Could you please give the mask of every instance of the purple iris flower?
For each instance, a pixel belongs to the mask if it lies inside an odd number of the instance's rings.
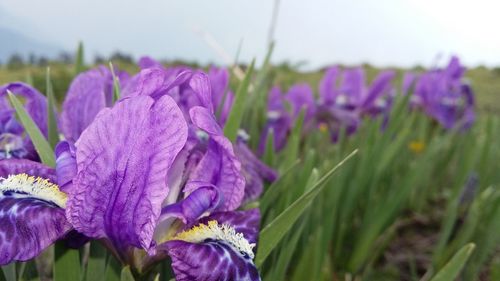
[[[37,154],[31,141],[27,136],[21,124],[16,118],[15,110],[10,105],[7,95],[8,90],[25,101],[24,106],[27,112],[31,117],[44,135],[47,136],[47,102],[45,97],[34,88],[22,82],[15,82],[0,86],[0,160],[9,159],[27,159],[39,161],[39,157]]]
[[[209,110],[211,115],[215,115],[219,126],[223,127],[230,112],[234,99],[234,95],[229,88],[229,72],[224,68],[210,67],[208,75],[201,75],[196,71],[183,67],[179,67],[171,69],[166,69],[162,67],[158,67],[159,63],[150,58],[144,59],[144,58],[139,61],[148,61],[149,69],[146,68],[132,80],[152,81],[159,86],[155,89],[161,89],[162,93],[168,92],[174,99],[179,106],[191,128],[193,127],[190,115],[190,109],[196,106],[202,106]],[[241,171],[245,178],[246,183],[243,202],[246,203],[257,199],[262,193],[264,182],[273,182],[277,177],[277,173],[259,160],[248,147],[246,143],[247,139],[239,137],[234,151],[238,160],[241,164]],[[196,128],[190,130],[188,140],[189,146],[194,146],[198,149],[193,151],[190,156],[191,162],[200,157],[204,146],[211,145],[203,139],[207,137],[206,133]],[[200,173],[205,174],[205,168],[202,168]],[[196,74],[190,79],[192,73]],[[196,93],[204,93],[206,94],[200,95]]]
[[[274,150],[277,151],[281,150],[286,144],[287,137],[301,111],[305,110],[304,123],[304,130],[307,130],[311,125],[311,123],[314,119],[317,109],[312,89],[308,84],[303,83],[294,85],[290,88],[286,94],[282,94],[280,87],[273,87],[270,92],[268,98],[268,105],[267,122],[261,137],[259,147],[259,152],[261,155],[264,151],[268,135],[272,130],[273,134]]]
[[[92,69],[79,74],[72,82],[70,86],[62,106],[62,111],[60,121],[60,129],[67,140],[73,143],[77,140],[86,127],[92,122],[99,111],[104,108],[112,106],[113,98],[113,77],[111,71],[107,68],[103,66],[99,66],[98,68]],[[122,86],[125,86],[129,78],[126,72],[115,70],[117,78]]]
[[[452,57],[448,65],[445,69],[434,69],[425,73],[418,75],[414,73],[406,73],[403,83],[403,91],[406,93],[412,90],[413,94],[411,98],[411,106],[422,110],[434,119],[446,129],[461,128],[465,129],[470,127],[473,123],[475,119],[475,103],[474,94],[469,84],[464,81],[463,77],[465,70],[457,57]]]
[[[0,182],[1,199],[10,204],[2,204],[3,211],[0,220],[11,223],[0,225],[0,233],[6,233],[11,239],[0,240],[0,248],[10,249],[2,252],[0,263],[4,264],[14,260],[25,260],[36,256],[41,250],[73,229],[91,238],[102,240],[123,263],[131,265],[139,271],[147,270],[157,261],[170,255],[177,280],[261,280],[253,263],[253,250],[258,236],[259,210],[236,211],[242,204],[245,194],[245,180],[231,142],[225,137],[214,115],[209,79],[204,73],[184,71],[172,78],[159,68],[147,68],[139,73],[127,94],[112,107],[101,109],[91,122],[83,131],[74,145],[70,142],[61,142],[56,149],[56,169],[43,174],[25,170],[19,171],[43,178],[32,178],[21,175],[8,176]],[[185,87],[199,103],[188,107],[173,98]],[[29,254],[21,255],[14,251],[22,244],[35,246],[25,249]],[[26,231],[15,228],[21,222],[25,223]],[[19,208],[25,208],[27,212],[19,212]],[[39,163],[39,169],[48,169]],[[36,215],[30,213],[35,207]]]
[[[370,86],[366,86],[365,71],[361,68],[344,70],[342,74],[338,65],[327,69],[324,76],[319,85],[319,92],[320,96],[318,104],[318,110],[317,117],[320,128],[327,128],[330,132],[334,140],[336,140],[341,129],[345,129],[348,135],[355,132],[361,123],[362,116],[369,116],[373,117],[381,115],[387,118],[391,107],[394,91],[391,84],[394,77],[394,72],[390,71],[383,71],[374,79]],[[343,76],[340,82],[337,81]]]

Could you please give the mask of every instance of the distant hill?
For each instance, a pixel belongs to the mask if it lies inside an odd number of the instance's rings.
[[[63,49],[52,44],[43,42],[29,37],[19,32],[0,27],[0,62],[5,63],[11,55],[18,54],[22,56],[26,59],[30,54],[34,54],[38,56],[42,55],[49,58],[57,56]]]

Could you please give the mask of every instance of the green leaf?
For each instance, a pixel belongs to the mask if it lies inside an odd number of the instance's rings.
[[[323,190],[325,182],[329,180],[334,173],[347,161],[353,157],[358,152],[355,150],[351,153],[339,163],[329,171],[300,197],[271,222],[265,226],[261,233],[255,263],[257,267],[261,267],[264,261],[282,238],[290,229],[316,196]]]
[[[1,269],[2,267],[3,274],[0,274],[0,281],[1,280],[11,281],[15,281],[17,280],[16,273],[16,264],[14,263],[10,263],[10,264],[2,266]],[[2,275],[4,278],[5,279],[1,279]]]
[[[79,251],[75,249],[69,249],[60,242],[55,244],[55,251],[54,272],[53,270],[54,277],[54,281],[76,280],[80,280],[81,274],[81,268]]]
[[[226,124],[224,128],[224,134],[227,138],[233,142],[236,140],[238,131],[240,127],[242,120],[245,106],[248,95],[249,84],[252,76],[255,60],[253,60],[249,67],[246,75],[244,79],[240,84],[238,88],[236,93],[234,102]]]
[[[48,66],[46,73],[46,94],[48,102],[48,110],[47,108],[48,116],[48,141],[52,148],[55,147],[59,140],[57,124],[55,113],[56,111],[56,104],[54,95],[53,88],[50,76],[50,69]]]
[[[118,260],[111,255],[109,255],[108,258],[106,268],[105,276],[104,280],[109,281],[118,281],[120,280],[121,272],[121,266]]]
[[[12,92],[8,91],[9,99],[17,114],[21,123],[28,134],[39,156],[43,163],[51,167],[55,167],[55,162],[54,153],[50,145],[43,135],[41,131],[27,112],[19,100]]]
[[[84,59],[84,47],[83,42],[79,42],[76,56],[75,67],[75,76],[84,71],[85,70]]]
[[[121,276],[120,280],[123,281],[133,281],[135,280],[129,266],[127,266],[123,268],[121,272]]]
[[[433,281],[452,281],[456,279],[460,272],[462,270],[473,251],[474,251],[475,245],[474,243],[469,243],[459,250],[445,266],[430,280]]]
[[[89,281],[100,281],[100,280],[104,281],[106,269],[106,264],[107,252],[105,248],[96,241],[90,241],[90,249],[87,268],[86,271],[86,280]]]
[[[121,93],[119,81],[116,75],[115,76],[114,68],[111,62],[109,62],[109,66],[112,74],[113,80],[113,103],[120,99],[121,95]]]

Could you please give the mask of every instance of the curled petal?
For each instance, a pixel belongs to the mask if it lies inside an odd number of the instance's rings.
[[[164,96],[156,101],[146,95],[123,99],[111,109],[100,114],[96,119],[84,132],[76,144],[77,150],[76,154],[78,173],[73,181],[74,191],[70,192],[67,209],[68,220],[74,225],[75,229],[92,238],[108,237],[119,251],[130,246],[148,249],[152,246],[153,233],[161,210],[161,205],[168,193],[167,174],[175,158],[186,142],[187,134],[187,126],[179,108],[169,96]]]
[[[190,180],[209,182],[216,186],[220,191],[223,197],[224,202],[221,210],[233,210],[239,207],[242,201],[244,194],[244,186],[245,182],[241,172],[241,164],[235,156],[231,142],[224,136],[222,130],[209,110],[203,107],[195,106],[190,111],[191,120],[195,126],[209,134],[210,139],[207,151],[195,170]],[[188,194],[191,190],[185,190]]]
[[[176,217],[182,220],[186,224],[191,224],[205,213],[214,210],[219,205],[220,201],[219,195],[216,187],[202,182],[193,192],[188,195],[188,197],[177,203],[166,206],[162,209],[161,220],[168,217]]]
[[[63,191],[67,192],[67,189],[71,189],[73,179],[76,175],[77,171],[75,148],[72,144],[66,141],[62,141],[57,144],[55,149],[56,159],[56,168],[57,182]]]

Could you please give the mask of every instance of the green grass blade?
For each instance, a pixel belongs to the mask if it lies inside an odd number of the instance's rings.
[[[75,249],[70,249],[66,248],[61,242],[55,244],[55,251],[54,272],[53,270],[54,277],[54,281],[80,280],[81,276],[81,268],[79,251]]]
[[[430,280],[433,281],[451,281],[455,280],[465,265],[468,259],[474,250],[475,245],[472,243],[466,245],[456,253],[448,263]]]
[[[260,267],[268,256],[278,243],[294,224],[295,222],[324,187],[324,183],[331,178],[331,177],[343,164],[354,156],[358,152],[355,150],[329,171],[300,197],[271,222],[265,226],[261,233],[257,254],[255,261],[256,266]]]
[[[50,68],[47,68],[46,75],[46,93],[48,104],[48,111],[47,109],[48,115],[48,141],[52,148],[56,148],[55,147],[59,140],[57,124],[55,113],[56,111],[56,104],[54,95],[53,88],[50,76]]]
[[[75,76],[84,71],[85,70],[84,59],[84,47],[83,42],[79,42],[76,56],[75,67]]]
[[[121,266],[118,260],[116,260],[113,256],[109,255],[106,267],[105,277],[104,280],[109,281],[118,281],[120,280],[121,272]]]
[[[120,99],[121,95],[121,93],[119,81],[115,73],[114,68],[111,62],[110,61],[109,66],[112,74],[113,82],[113,103]]]
[[[9,99],[17,114],[21,123],[28,134],[39,156],[43,163],[51,167],[55,167],[55,162],[54,153],[50,145],[43,135],[42,133],[31,117],[29,115],[19,100],[12,92],[8,91]]]
[[[127,266],[123,268],[121,272],[121,276],[120,280],[123,281],[133,281],[135,280],[129,266]]]
[[[1,267],[3,274],[0,275],[0,280],[2,275],[5,279],[2,280],[11,281],[15,281],[17,280],[16,271],[16,265],[15,263],[11,263],[9,264]]]
[[[90,244],[90,249],[88,263],[86,271],[86,281],[104,281],[106,269],[106,264],[107,252],[105,248],[96,241],[92,241]]]
[[[225,136],[229,138],[233,143],[236,139],[238,130],[241,124],[248,94],[249,85],[253,72],[255,60],[253,60],[250,66],[244,79],[240,84],[236,93],[234,102],[226,124],[224,128],[224,132]]]

